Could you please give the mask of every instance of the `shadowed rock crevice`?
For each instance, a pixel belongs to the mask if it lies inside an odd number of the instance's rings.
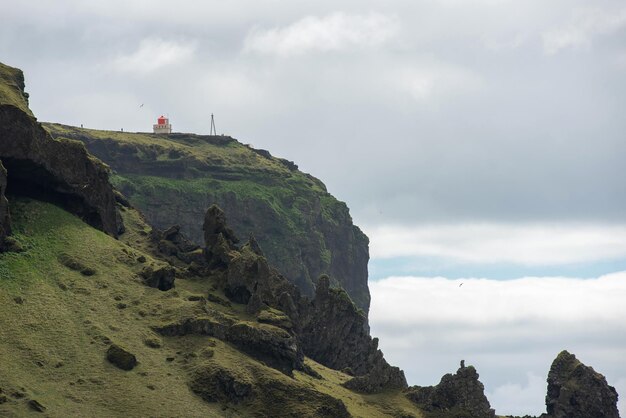
[[[86,201],[84,197],[72,191],[77,187],[87,188],[89,184],[72,186],[64,182],[42,166],[34,163],[33,161],[4,158],[8,173],[7,195],[22,196],[55,204],[76,215],[95,228],[104,230],[104,223],[100,212]]]

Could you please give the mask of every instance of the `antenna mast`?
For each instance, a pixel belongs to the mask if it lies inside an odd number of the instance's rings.
[[[211,120],[210,131],[210,135],[218,136],[217,135],[214,120],[214,116],[215,115],[211,114]]]

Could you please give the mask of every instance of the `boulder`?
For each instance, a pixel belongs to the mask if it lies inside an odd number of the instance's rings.
[[[189,385],[191,390],[207,402],[213,402],[232,403],[236,404],[254,399],[253,385],[253,381],[247,374],[223,367],[215,363],[208,363],[196,368],[192,373]]]
[[[610,386],[603,375],[580,362],[575,356],[567,351],[562,351],[552,363],[547,380],[548,386],[546,399],[547,415],[542,416],[546,418],[620,418],[617,406],[618,395],[614,387]]]
[[[158,267],[148,266],[143,269],[140,274],[144,281],[144,283],[150,287],[157,288],[160,290],[165,291],[169,290],[174,287],[175,275],[175,270],[170,264]]]
[[[109,362],[118,368],[124,370],[128,371],[133,369],[137,364],[137,360],[135,356],[131,353],[125,349],[115,344],[112,344],[107,351],[106,357]]]
[[[406,396],[423,410],[431,412],[446,412],[446,416],[454,417],[489,418],[495,418],[495,412],[491,407],[484,393],[484,385],[478,380],[479,376],[473,366],[465,367],[463,363],[455,374],[447,374],[443,376],[439,384],[435,386],[425,387],[414,386],[407,389]]]
[[[297,339],[291,334],[283,329],[271,325],[263,324],[256,324],[241,322],[230,327],[227,333],[226,340],[254,358],[273,368],[277,369],[287,375],[291,376],[294,369],[303,370],[304,356],[297,343]]]

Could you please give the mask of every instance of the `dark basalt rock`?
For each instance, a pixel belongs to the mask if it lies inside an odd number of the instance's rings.
[[[115,344],[112,344],[107,351],[106,357],[109,362],[120,369],[128,371],[133,369],[137,364],[137,360],[134,354],[131,353],[125,349]]]
[[[291,376],[294,369],[300,370],[304,369],[303,355],[297,343],[296,337],[283,329],[271,325],[240,322],[234,323],[227,320],[219,321],[207,318],[187,318],[178,323],[170,324],[160,327],[156,327],[155,331],[164,336],[204,335],[214,337],[230,343],[240,350],[270,367],[280,371],[285,374]]]
[[[464,418],[495,418],[495,412],[491,407],[484,393],[484,386],[478,379],[478,374],[473,366],[465,367],[463,363],[455,374],[447,374],[443,376],[439,384],[435,386],[425,387],[414,386],[407,389],[406,396],[413,402],[426,411],[445,412],[446,416]]]
[[[236,373],[231,370],[213,363],[199,367],[192,373],[192,377],[189,385],[192,391],[197,394],[204,400],[208,402],[228,402],[236,404],[254,399],[253,386],[253,381],[245,375]]]
[[[140,274],[143,279],[145,284],[150,287],[157,288],[162,291],[167,291],[174,287],[175,277],[175,269],[169,265],[157,267],[148,266],[143,269]]]
[[[9,210],[8,201],[5,195],[6,188],[7,184],[7,174],[6,170],[0,160],[0,251],[5,251],[7,248],[7,244],[5,241],[7,237],[11,232],[10,215]]]
[[[62,139],[54,140],[27,110],[27,104],[24,100],[21,106],[0,101],[0,157],[8,173],[7,194],[21,195],[52,202],[77,215],[89,224],[115,237],[123,228],[119,223],[121,219],[118,215],[113,189],[109,182],[108,172],[106,166],[88,154],[83,144],[77,141]],[[22,81],[12,83],[23,91],[23,73],[19,70],[0,64],[2,74],[13,74],[14,78]]]
[[[289,329],[294,335],[294,351],[301,357],[300,352],[329,367],[339,370],[349,367],[357,377],[345,383],[345,387],[361,392],[372,393],[391,388],[407,388],[403,371],[387,363],[378,347],[378,341],[369,335],[366,315],[356,307],[345,291],[330,287],[330,278],[324,275],[319,278],[313,301],[301,295],[297,287],[288,281],[269,265],[256,243],[252,240],[239,249],[224,237],[229,235],[224,212],[212,205],[205,217],[205,232],[207,240],[207,263],[225,272],[224,292],[233,302],[247,304],[248,313],[255,314],[269,308],[275,309],[291,322]],[[297,360],[293,367],[302,370],[302,362]],[[267,349],[276,350],[271,344],[262,344]],[[215,246],[224,246],[224,251],[215,251]],[[224,252],[228,252],[228,257],[223,256]]]
[[[86,266],[76,259],[68,254],[63,253],[58,256],[58,260],[61,264],[70,269],[76,271],[80,272],[83,276],[92,276],[97,273],[92,267]]]
[[[219,402],[225,404],[248,404],[255,402],[254,416],[265,417],[294,417],[303,416],[335,418],[347,418],[351,417],[344,403],[339,399],[313,389],[296,381],[287,384],[280,380],[258,372],[257,368],[244,366],[235,368],[230,368],[215,361],[207,361],[192,370],[189,385],[192,391],[208,402]],[[302,405],[307,405],[307,412],[302,416]]]
[[[378,348],[378,339],[370,336],[367,330],[367,318],[353,303],[344,290],[331,288],[329,276],[322,276],[318,280],[315,298],[300,314],[302,330],[300,334],[303,350],[306,355],[327,366],[339,370],[348,368],[357,376],[344,384],[347,388],[364,393],[373,393],[392,388],[406,388],[407,384],[403,372],[398,368],[389,365]]]
[[[163,231],[157,229],[153,229],[151,235],[151,239],[160,253],[173,264],[176,260],[188,264],[194,263],[200,271],[206,263],[202,252],[199,246],[189,241],[185,235],[181,233],[180,226],[175,225]]]
[[[614,387],[610,386],[603,375],[594,371],[594,369],[583,364],[572,354],[563,350],[556,358],[552,364],[547,378],[548,386],[546,399],[547,413],[541,416],[545,418],[620,418],[617,406],[618,395]]]
[[[226,340],[253,357],[269,366],[274,368],[282,372],[287,375],[291,376],[294,369],[303,370],[303,365],[304,357],[298,345],[295,337],[288,332],[275,326],[260,324],[252,325],[245,323],[239,323],[230,327],[227,333]]]

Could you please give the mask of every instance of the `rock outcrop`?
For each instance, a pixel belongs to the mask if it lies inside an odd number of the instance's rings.
[[[0,251],[6,250],[6,238],[11,232],[10,216],[8,202],[5,195],[6,188],[7,182],[7,174],[6,170],[0,160]]]
[[[207,211],[204,225],[207,263],[214,268],[214,274],[223,276],[223,291],[234,302],[247,305],[247,313],[258,314],[259,322],[267,321],[267,317],[282,323],[288,322],[290,326],[285,326],[285,335],[293,335],[294,352],[303,353],[318,362],[336,370],[350,369],[355,377],[344,384],[348,388],[360,392],[373,393],[392,388],[407,388],[406,380],[401,370],[388,364],[378,348],[378,340],[371,337],[368,332],[367,319],[362,311],[357,308],[344,290],[330,287],[330,278],[324,275],[319,278],[315,295],[312,300],[302,295],[297,287],[291,283],[270,266],[259,246],[253,238],[239,249],[236,245],[234,236],[227,225],[224,212],[218,206],[211,206]],[[302,365],[302,361],[295,361],[294,368]]]
[[[236,368],[230,367],[214,362],[206,362],[196,367],[192,372],[189,385],[191,390],[207,402],[218,402],[235,405],[255,402],[254,416],[265,417],[287,416],[292,417],[303,416],[335,418],[347,418],[351,417],[345,405],[341,400],[327,394],[313,390],[310,386],[294,381],[287,384],[282,380],[263,373],[256,368],[242,365]]]
[[[355,376],[344,385],[349,388],[363,393],[372,393],[391,388],[406,388],[407,384],[404,374],[400,369],[389,365],[378,348],[378,339],[370,336],[367,330],[367,319],[342,289],[331,288],[329,276],[321,276],[318,281],[315,298],[300,310],[301,337],[303,349],[306,355],[327,366],[339,370],[349,368]]]
[[[77,141],[66,139],[53,139],[36,120],[29,111],[24,90],[23,75],[20,70],[0,64],[0,83],[9,90],[11,94],[0,94],[0,158],[8,173],[7,194],[22,195],[54,203],[77,215],[93,226],[113,236],[117,236],[123,228],[115,203],[113,189],[110,183],[106,166],[88,154],[83,144]]]
[[[127,371],[132,370],[137,364],[137,360],[134,354],[130,353],[129,351],[122,347],[112,343],[107,351],[106,356],[107,360],[112,364],[118,368]]]
[[[618,395],[614,387],[610,386],[603,375],[580,362],[575,356],[566,351],[562,351],[552,363],[547,379],[548,385],[546,400],[547,414],[542,415],[542,418],[619,418],[619,413],[617,407]]]
[[[463,362],[455,374],[447,374],[443,376],[439,384],[435,386],[424,387],[414,386],[407,389],[406,396],[425,411],[440,412],[445,413],[448,417],[495,418],[495,412],[491,407],[484,393],[484,386],[479,380],[479,376],[473,366],[465,367]]]
[[[141,134],[96,131],[55,124],[45,124],[46,128],[56,137],[65,137],[82,141],[90,152],[109,165],[116,173],[115,184],[146,217],[155,228],[164,229],[176,224],[180,226],[182,232],[197,244],[205,244],[201,228],[206,208],[215,203],[228,213],[230,226],[239,237],[254,235],[264,250],[267,261],[306,295],[313,297],[317,278],[326,273],[340,286],[346,290],[355,304],[367,314],[371,298],[367,287],[368,239],[353,223],[347,206],[330,195],[319,180],[298,170],[295,164],[273,156],[268,152],[246,146],[229,137],[186,134],[174,134],[167,137]]]

